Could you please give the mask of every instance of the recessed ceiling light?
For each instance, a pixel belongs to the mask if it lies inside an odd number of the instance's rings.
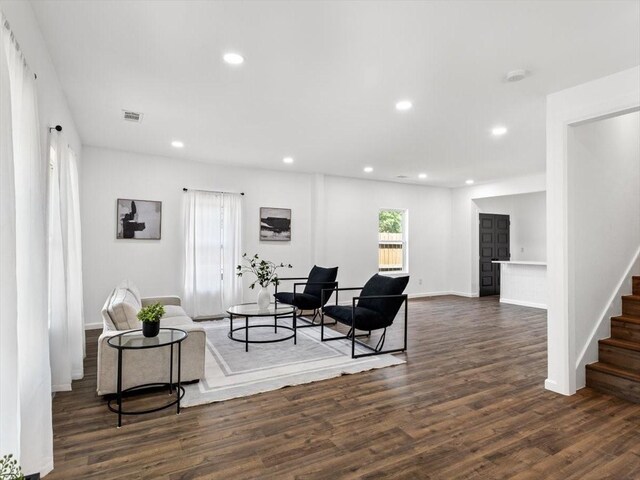
[[[474,184],[474,180],[472,179],[468,179],[464,182],[468,185],[470,185]]]
[[[406,111],[411,109],[413,105],[411,101],[407,100],[400,100],[402,101],[398,101],[395,105],[395,108],[400,111]]]
[[[184,147],[184,143],[181,141],[175,140],[171,142],[171,146],[172,146],[175,148],[182,148]]]
[[[373,172],[373,167],[367,166],[368,167],[364,167],[364,169],[363,169],[365,173],[369,173]]]
[[[283,160],[284,163],[287,164],[292,164],[294,161],[295,160],[291,157],[284,157]]]
[[[503,126],[497,126],[492,129],[492,135],[496,136],[500,136],[506,134],[507,132],[507,128]]]
[[[425,179],[427,178],[427,174],[425,173],[421,173],[417,176],[421,179]]]
[[[226,63],[233,65],[239,65],[243,63],[244,62],[244,58],[240,54],[234,53],[228,53],[224,54],[223,59]]]

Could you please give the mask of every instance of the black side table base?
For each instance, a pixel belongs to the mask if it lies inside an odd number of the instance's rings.
[[[171,402],[162,406],[146,410],[126,411],[125,410],[119,411],[117,405],[118,398],[109,399],[107,405],[110,411],[124,415],[139,415],[153,413],[170,407],[177,404],[184,396],[186,392],[183,386],[177,387],[174,383],[173,388],[175,391],[175,399]],[[170,385],[169,383],[150,383],[129,388],[122,391],[122,395],[128,393],[150,388],[162,388],[169,389]],[[115,408],[111,403],[116,403]],[[179,410],[176,414],[180,414]]]
[[[156,412],[176,405],[176,414],[180,414],[180,402],[185,394],[185,390],[181,385],[181,351],[182,343],[189,334],[185,331],[175,328],[161,328],[158,337],[143,338],[140,329],[123,332],[108,339],[106,344],[117,349],[118,358],[117,365],[117,391],[116,406],[112,405],[114,398],[107,401],[108,410],[118,414],[117,428],[122,427],[122,415],[138,415]],[[144,384],[122,389],[123,350],[143,350],[153,348],[161,348],[170,346],[170,357],[169,374],[170,382],[157,382]],[[128,411],[123,410],[123,394],[150,388],[164,388],[169,390],[169,394],[173,397],[175,387],[175,400],[159,407],[144,410]],[[173,382],[174,368],[174,344],[178,345],[177,362],[177,384]],[[170,337],[166,339],[166,332],[170,332]],[[126,339],[123,345],[123,338]]]

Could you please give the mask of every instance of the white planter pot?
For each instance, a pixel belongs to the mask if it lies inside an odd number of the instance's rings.
[[[268,308],[268,307],[271,302],[271,295],[267,287],[261,287],[261,288],[258,294],[257,303],[260,309],[264,309]]]

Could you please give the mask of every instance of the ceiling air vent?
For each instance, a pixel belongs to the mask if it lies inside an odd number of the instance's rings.
[[[397,175],[396,178],[401,179],[405,179],[409,177],[405,175],[404,175]]]
[[[522,80],[527,77],[529,73],[527,70],[523,69],[516,69],[518,70],[513,70],[508,72],[505,77],[506,81],[509,82],[517,82]]]
[[[135,112],[127,110],[123,110],[123,116],[124,120],[137,123],[141,123],[143,117],[142,113]]]

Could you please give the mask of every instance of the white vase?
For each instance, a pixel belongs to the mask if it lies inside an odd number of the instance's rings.
[[[261,288],[258,294],[257,303],[260,309],[262,310],[267,309],[269,305],[271,302],[271,295],[268,289],[268,287],[261,287]]]

